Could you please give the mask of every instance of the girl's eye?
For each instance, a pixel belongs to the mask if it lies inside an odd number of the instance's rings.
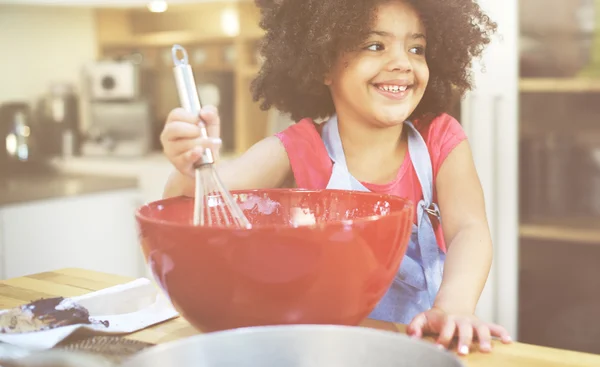
[[[410,52],[419,55],[423,55],[425,52],[425,48],[421,46],[417,46],[410,49]]]
[[[370,51],[380,51],[384,50],[384,48],[383,44],[379,43],[374,43],[369,45],[364,49],[366,49]]]

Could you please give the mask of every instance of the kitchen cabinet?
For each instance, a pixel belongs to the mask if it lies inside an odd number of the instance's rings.
[[[599,274],[597,260],[600,256],[600,137],[598,122],[600,91],[600,0],[563,1],[559,0],[529,0],[520,2],[519,33],[520,41],[519,110],[520,188],[519,301],[519,334],[522,342],[600,354],[600,323],[597,318],[600,300],[597,294]]]
[[[598,317],[600,306],[600,269],[597,264],[600,257],[600,239],[595,243],[576,243],[548,238],[522,238],[520,242],[519,259],[519,333],[521,342],[597,354],[600,354],[600,321]]]
[[[520,235],[523,240],[557,240],[577,246],[600,243],[600,233],[597,229],[600,218],[600,133],[597,116],[600,112],[597,102],[600,96],[600,0],[565,1],[553,0],[549,3],[541,0],[529,0],[521,4],[520,35],[522,41],[520,81],[520,142],[521,148],[520,210],[521,224]],[[537,10],[543,6],[547,8],[548,16],[540,17]]]
[[[144,266],[138,241],[134,211],[141,203],[138,189],[124,189],[85,195],[30,202],[0,208],[0,242],[2,246],[1,260],[3,278],[10,278],[67,267],[78,267],[135,277],[144,276]]]
[[[498,25],[498,36],[486,50],[482,62],[473,66],[475,87],[462,104],[461,119],[470,141],[475,161],[484,190],[487,212],[494,245],[494,264],[477,309],[481,318],[504,325],[516,339],[528,343],[597,352],[579,337],[577,330],[587,330],[586,320],[594,319],[595,313],[591,311],[598,303],[592,296],[584,297],[584,292],[578,289],[575,296],[565,298],[563,290],[573,291],[580,286],[593,289],[593,265],[589,262],[581,263],[578,259],[597,256],[600,233],[597,228],[600,221],[600,184],[600,132],[598,125],[600,86],[600,0],[567,1],[555,0],[501,1],[479,0],[480,5]],[[582,327],[563,328],[561,337],[549,338],[548,334],[557,334],[546,327],[548,322],[555,319],[559,308],[570,315],[571,325],[586,325]],[[556,282],[559,263],[569,274],[569,278],[576,287]],[[555,300],[558,291],[562,302]]]
[[[484,189],[488,216],[494,244],[494,263],[477,311],[484,319],[501,323],[517,339],[523,342],[597,353],[599,337],[595,323],[599,303],[593,292],[597,287],[594,261],[600,252],[600,189],[600,130],[598,126],[600,87],[600,0],[565,1],[557,0],[498,1],[478,0],[492,19],[498,22],[501,39],[496,37],[483,58],[484,72],[477,63],[473,70],[476,87],[467,97],[461,111],[463,125],[470,139],[475,160]]]

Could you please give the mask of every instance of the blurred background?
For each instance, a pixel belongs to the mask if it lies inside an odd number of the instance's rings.
[[[257,141],[293,123],[278,111],[261,111],[251,98],[249,86],[261,63],[257,48],[261,35],[255,4],[249,1],[36,0],[0,1],[0,278],[4,279],[64,267],[80,267],[132,276],[147,274],[138,246],[133,210],[145,202],[159,199],[171,167],[161,153],[159,135],[168,112],[179,104],[172,72],[171,46],[177,42],[188,49],[203,103],[218,105],[221,114],[225,159],[238,155]],[[521,342],[600,353],[600,146],[600,0],[513,0],[493,9],[508,40],[495,48],[497,57],[487,63],[485,75],[476,70],[477,89],[451,113],[464,123],[473,143],[475,156],[486,190],[499,256],[482,311],[492,319],[503,321]],[[481,99],[493,94],[498,104]],[[485,137],[495,144],[476,143]]]

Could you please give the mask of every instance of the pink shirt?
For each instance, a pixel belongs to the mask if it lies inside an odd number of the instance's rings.
[[[282,142],[288,155],[296,183],[299,188],[314,189],[325,189],[331,176],[333,164],[328,154],[320,135],[320,126],[314,123],[311,119],[305,118],[276,135]],[[415,125],[421,134],[428,148],[432,163],[434,179],[434,201],[438,199],[435,191],[435,181],[440,168],[448,154],[462,141],[467,137],[457,120],[447,114],[442,114],[433,120],[428,128],[420,129],[417,122]],[[361,183],[372,192],[396,195],[407,198],[416,205],[422,197],[422,190],[408,151],[394,181],[384,184]],[[436,235],[439,246],[444,252],[446,248],[441,226],[437,226]]]

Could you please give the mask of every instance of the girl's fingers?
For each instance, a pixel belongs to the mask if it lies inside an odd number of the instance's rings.
[[[193,164],[202,156],[205,148],[210,148],[214,152],[218,152],[221,145],[221,140],[217,138],[200,138],[196,139],[188,139],[171,142],[165,146],[164,153],[174,166],[182,173],[186,175],[194,176]]]
[[[194,173],[193,164],[200,156],[197,150],[190,150],[172,158],[171,157],[171,162],[177,170],[185,175],[190,177],[194,177]]]
[[[164,145],[171,141],[175,141],[181,139],[193,139],[201,137],[201,128],[197,125],[191,124],[181,121],[175,121],[166,125],[163,129],[160,139],[163,144]]]
[[[421,338],[426,331],[425,329],[427,324],[427,318],[425,314],[426,313],[422,313],[417,315],[407,327],[407,333],[412,336],[417,338]]]
[[[169,115],[167,116],[166,125],[176,121],[184,122],[193,125],[197,125],[199,121],[199,117],[193,114],[188,112],[182,108],[177,108],[170,111]]]
[[[456,325],[455,321],[451,319],[447,319],[444,323],[444,325],[440,331],[438,338],[437,343],[445,348],[448,348],[454,336],[456,329]]]
[[[479,347],[480,351],[484,352],[488,352],[491,351],[491,333],[489,327],[484,323],[482,323],[476,327],[477,336],[479,340]]]
[[[458,334],[458,353],[462,355],[466,355],[469,353],[469,349],[472,343],[473,337],[473,326],[470,320],[466,319],[464,320],[460,320],[457,322]]]
[[[199,138],[195,139],[183,139],[171,142],[165,146],[164,151],[167,157],[173,157],[178,156],[183,153],[190,150],[200,147],[201,148],[208,148],[217,153],[220,148],[221,144],[221,140],[217,138]]]
[[[167,119],[165,126],[161,135],[161,140],[175,140],[181,138],[193,138],[201,136],[201,125],[205,126],[209,137],[220,137],[220,119],[217,108],[208,104],[200,111],[200,116],[196,116],[180,108],[175,109],[171,111]]]
[[[503,343],[507,344],[512,342],[512,339],[509,334],[507,330],[503,327],[499,325],[493,324],[489,324],[488,326],[492,336],[500,338]]]
[[[208,105],[203,108],[198,116],[188,112],[181,108],[173,109],[169,114],[162,132],[161,131],[160,139],[163,149],[165,155],[176,168],[180,172],[187,175],[194,176],[193,164],[200,158],[206,148],[210,148],[213,152],[216,161],[218,158],[218,154],[222,144],[220,137],[220,121],[216,107]],[[203,135],[202,127],[205,127],[207,137]]]
[[[203,107],[202,111],[200,113],[200,117],[205,126],[207,130],[207,135],[210,137],[220,137],[220,120],[217,108],[210,105],[208,105]]]

